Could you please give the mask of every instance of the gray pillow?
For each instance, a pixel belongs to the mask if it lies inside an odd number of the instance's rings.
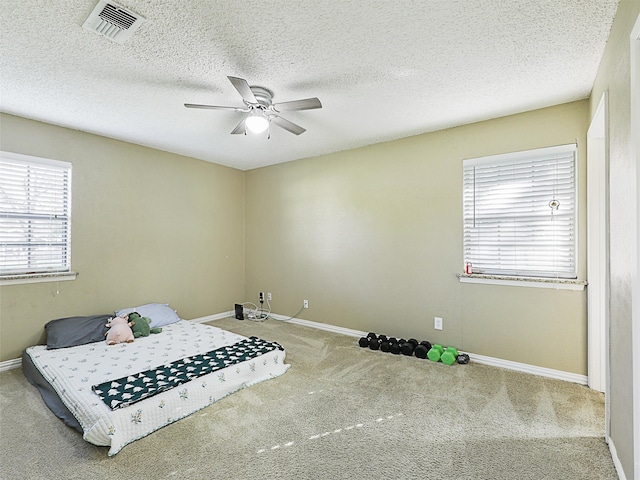
[[[141,317],[147,317],[151,319],[150,328],[162,327],[181,320],[176,311],[167,304],[152,303],[136,307],[131,307],[119,310],[115,312],[117,316],[123,316],[133,312],[139,313]]]
[[[106,325],[108,321],[113,315],[107,314],[102,315],[82,316],[62,318],[50,321],[44,326],[47,334],[47,349],[54,349],[70,347],[104,340],[108,329]]]

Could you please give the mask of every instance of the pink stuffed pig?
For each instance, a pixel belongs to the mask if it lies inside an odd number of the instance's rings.
[[[117,316],[110,319],[107,324],[107,327],[110,327],[106,335],[106,341],[108,345],[114,345],[118,343],[123,343],[125,342],[130,343],[134,341],[134,335],[131,328],[132,323],[128,321],[128,317]]]

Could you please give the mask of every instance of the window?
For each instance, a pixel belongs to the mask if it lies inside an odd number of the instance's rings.
[[[464,160],[463,168],[464,264],[470,264],[473,273],[522,277],[537,277],[570,279],[577,278],[576,255],[576,145],[554,147],[476,159]]]
[[[70,235],[71,215],[71,164],[69,163],[0,151],[0,276],[69,272],[71,239]]]

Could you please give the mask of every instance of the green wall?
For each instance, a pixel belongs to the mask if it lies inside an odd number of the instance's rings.
[[[591,96],[590,107],[590,118],[594,115],[604,91],[608,93],[609,183],[610,300],[609,304],[610,324],[609,330],[610,374],[609,402],[610,406],[610,434],[627,479],[640,478],[640,472],[634,470],[633,405],[632,328],[632,309],[640,307],[633,304],[632,295],[633,273],[633,259],[638,246],[634,244],[633,229],[638,227],[634,207],[639,209],[636,187],[636,169],[640,168],[631,155],[633,137],[640,132],[631,132],[630,57],[630,35],[634,24],[640,14],[640,0],[622,0],[619,5]],[[640,373],[636,373],[636,382],[640,382]]]
[[[585,260],[586,140],[588,101],[582,101],[342,152],[253,170],[246,173],[246,296],[256,301],[259,290],[273,293],[272,311],[285,315],[295,315],[307,298],[311,307],[299,313],[298,318],[354,329],[441,342],[478,354],[586,375],[586,291],[578,291],[489,285],[461,284],[455,274],[462,272],[462,159],[577,142],[579,146],[579,276],[584,280],[586,273]],[[445,318],[442,332],[433,329],[434,315]]]
[[[240,171],[176,155],[9,115],[1,114],[1,150],[72,162],[73,167],[72,212],[72,269],[80,273],[75,281],[0,286],[0,361],[18,358],[25,347],[45,340],[43,326],[48,320],[68,316],[108,313],[120,308],[152,302],[169,303],[184,318],[193,318],[231,310],[233,301],[244,297],[244,177]]]
[[[311,307],[297,317],[343,327],[442,342],[478,354],[586,375],[586,292],[459,283],[456,274],[462,270],[462,159],[574,142],[579,142],[579,194],[581,207],[585,197],[585,138],[589,103],[581,101],[480,123],[245,172],[13,116],[2,115],[2,149],[73,162],[73,231],[72,268],[80,273],[76,281],[7,286],[0,287],[1,360],[16,358],[25,346],[43,340],[42,325],[52,318],[112,311],[121,307],[155,301],[171,303],[185,319],[231,310],[233,302],[243,299],[256,301],[259,290],[273,293],[273,312],[293,316],[308,298]],[[580,278],[585,276],[584,241],[579,242]],[[433,316],[444,317],[444,331],[433,330]],[[580,239],[584,239],[584,208],[580,207]]]

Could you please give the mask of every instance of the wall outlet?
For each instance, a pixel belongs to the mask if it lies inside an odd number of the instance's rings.
[[[443,328],[443,318],[439,317],[434,317],[434,329],[438,330],[442,330]]]
[[[263,302],[264,300],[264,292],[260,291],[262,292],[259,292],[259,298],[260,302]]]
[[[267,295],[267,300],[270,301],[272,300],[272,296],[271,292],[268,292]]]
[[[303,302],[303,308],[309,308],[309,303],[307,299],[304,299]]]

